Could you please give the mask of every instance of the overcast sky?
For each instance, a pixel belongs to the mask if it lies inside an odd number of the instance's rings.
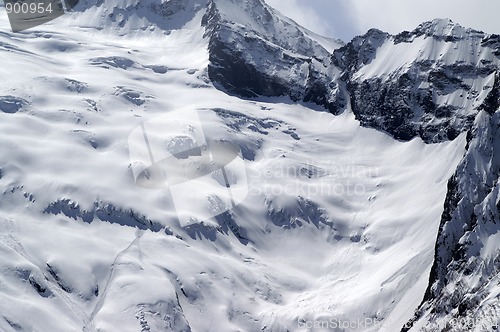
[[[500,33],[500,0],[264,0],[269,4],[302,25],[318,33],[331,37],[335,37],[347,41],[356,35],[363,34],[370,28],[374,27],[394,34],[406,30],[412,30],[421,23],[436,18],[449,18],[461,25],[490,33]]]

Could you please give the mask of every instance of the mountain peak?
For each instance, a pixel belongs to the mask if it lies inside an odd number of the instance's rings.
[[[484,33],[473,29],[464,27],[448,18],[442,19],[443,18],[438,18],[433,20],[425,22],[419,25],[413,32],[414,35],[418,37],[419,36],[424,35],[428,37],[433,37],[439,39],[444,39],[447,41],[452,41],[461,40],[469,36],[474,37],[475,35],[479,35],[483,38]]]
[[[450,36],[465,32],[471,29],[466,29],[459,24],[454,22],[448,18],[437,18],[430,21],[425,22],[419,25],[416,30],[422,31],[429,35],[438,36]]]
[[[421,26],[425,26],[442,27],[449,27],[460,26],[459,24],[448,18],[435,18],[435,19],[428,21],[422,23]]]

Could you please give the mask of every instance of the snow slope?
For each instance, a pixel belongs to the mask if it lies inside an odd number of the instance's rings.
[[[123,22],[136,32],[124,36],[119,20],[107,23],[118,29],[96,29],[87,21],[94,10],[114,11],[113,19],[134,2],[73,13],[49,24],[18,34],[0,33],[1,75],[10,79],[0,82],[0,251],[0,331],[306,331],[308,322],[327,320],[372,322],[349,330],[376,331],[397,331],[412,317],[427,288],[448,181],[465,153],[466,133],[459,134],[455,140],[426,145],[419,137],[403,143],[384,133],[360,126],[350,109],[337,117],[312,104],[298,104],[285,97],[243,99],[227,94],[213,86],[208,77],[210,39],[201,23],[206,9],[193,1],[185,12],[179,11],[170,19],[150,18],[146,8]],[[241,148],[245,162],[250,194],[239,207],[214,219],[181,225],[165,189],[147,190],[135,185],[127,138],[141,124],[181,109],[196,109],[203,113],[211,138],[236,142]],[[193,201],[193,209],[216,203],[208,197],[203,201]],[[0,29],[8,31],[7,15],[1,15]]]

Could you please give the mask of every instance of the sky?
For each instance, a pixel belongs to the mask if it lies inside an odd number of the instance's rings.
[[[357,35],[363,34],[372,27],[394,34],[407,30],[411,31],[421,23],[436,18],[449,18],[465,27],[469,27],[489,33],[500,33],[500,0],[382,0],[264,0],[270,5],[300,24],[313,31],[323,35],[348,41]]]

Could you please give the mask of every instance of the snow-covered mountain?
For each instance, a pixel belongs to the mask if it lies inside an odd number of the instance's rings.
[[[318,36],[278,13],[261,0],[105,0],[80,0],[69,13],[51,23],[20,33],[9,33],[6,14],[0,22],[0,50],[2,57],[0,95],[0,331],[492,331],[499,324],[500,197],[499,36],[467,29],[448,20],[435,20],[395,36],[373,29],[347,43]],[[136,184],[133,132],[143,132],[145,141],[154,143],[148,131],[170,115],[177,136],[160,143],[149,156],[193,143],[188,136],[198,127],[192,113],[200,117],[207,140],[238,145],[245,171],[224,173],[225,185],[247,184],[248,195],[242,203],[226,212],[224,200],[200,181],[195,189],[182,195],[164,188],[148,189]],[[202,211],[214,213],[215,218],[201,219]],[[179,196],[186,207],[179,211]]]
[[[353,111],[363,124],[387,131],[399,139],[408,140],[418,135],[427,142],[437,142],[454,139],[459,134],[470,129],[479,110],[484,108],[483,102],[492,90],[498,68],[498,45],[491,42],[495,37],[470,29],[463,28],[449,20],[435,20],[423,24],[411,32],[405,32],[395,36],[376,30],[370,30],[366,35],[356,38],[345,47],[334,53],[335,63],[343,68],[351,98]]]

